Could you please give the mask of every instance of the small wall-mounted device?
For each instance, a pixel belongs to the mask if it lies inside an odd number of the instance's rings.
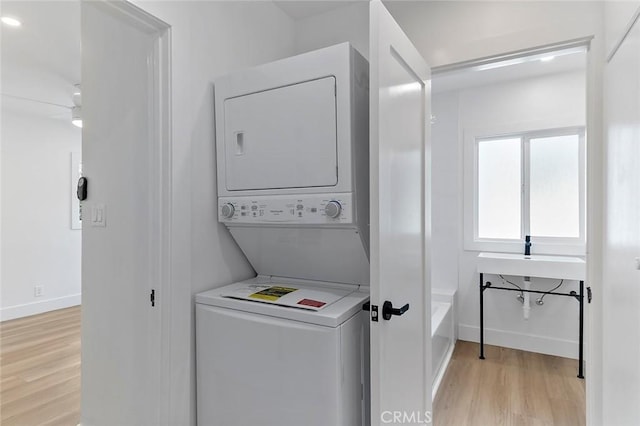
[[[86,177],[80,177],[77,184],[77,198],[81,201],[85,200],[87,197],[87,192],[88,182]]]

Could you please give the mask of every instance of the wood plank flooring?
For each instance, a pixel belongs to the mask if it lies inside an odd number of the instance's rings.
[[[5,426],[76,426],[80,420],[80,306],[0,323],[0,425]]]
[[[435,426],[574,426],[585,425],[585,400],[584,381],[576,378],[576,361],[492,346],[485,346],[486,360],[482,361],[477,358],[477,344],[459,341],[434,403]],[[0,323],[0,423],[4,426],[77,426],[80,418],[80,307],[76,307]]]
[[[452,358],[434,403],[434,425],[439,426],[572,426],[585,426],[585,380],[577,379],[577,364],[575,360],[485,345],[485,360],[478,360],[478,344],[458,341]]]

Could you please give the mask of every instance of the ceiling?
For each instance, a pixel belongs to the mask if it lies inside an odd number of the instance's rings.
[[[75,84],[80,83],[80,0],[48,1],[3,1],[0,10],[2,16],[13,16],[22,21],[22,26],[17,28],[1,25],[0,56],[2,107],[23,112],[27,111],[52,117],[63,117],[70,121],[69,109],[73,104],[71,98]]]
[[[18,17],[24,23],[19,29],[1,25],[0,55],[2,107],[24,112],[29,111],[52,117],[68,117],[74,85],[80,82],[80,0],[46,1],[3,1],[0,14]],[[433,88],[435,93],[555,73],[584,70],[586,54],[575,54],[558,57],[549,62],[534,61],[485,71],[458,71],[434,76]],[[276,5],[296,21],[357,3],[351,0],[315,1],[298,0],[294,1],[274,1]],[[394,6],[411,7],[411,2],[397,2]],[[36,100],[30,102],[23,99]]]
[[[284,1],[274,1],[275,4],[292,18],[296,20],[302,19],[327,12],[334,9],[357,3],[357,1],[345,0],[320,1],[308,0],[286,0]],[[359,0],[363,2],[367,0]]]
[[[489,85],[522,79],[562,73],[584,71],[586,67],[586,52],[575,54],[569,54],[555,57],[552,61],[544,62],[537,60],[526,61],[522,63],[482,71],[467,69],[438,74],[433,76],[433,92],[437,93]],[[290,0],[273,2],[295,20],[301,20],[339,8],[351,5],[359,1],[320,1]],[[410,17],[418,19],[420,14],[431,13],[424,3],[409,1],[390,1],[384,2],[401,25]]]
[[[0,25],[0,87],[2,95],[2,108],[25,113],[33,113],[43,116],[68,119],[69,110],[73,105],[71,98],[75,84],[80,83],[80,0],[33,1],[29,0],[6,1],[2,0],[0,12],[2,16],[14,16],[22,22],[22,27],[16,28]],[[321,1],[274,1],[274,3],[295,20],[302,19],[355,3],[349,0]]]

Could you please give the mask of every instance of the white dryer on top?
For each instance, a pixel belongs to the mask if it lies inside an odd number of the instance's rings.
[[[258,274],[358,285],[369,285],[369,213],[368,62],[347,43],[337,45],[234,73],[215,81],[216,137],[218,184],[218,217],[228,228]]]

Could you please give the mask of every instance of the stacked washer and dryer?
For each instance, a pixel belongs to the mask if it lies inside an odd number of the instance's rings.
[[[369,211],[368,62],[347,43],[345,43],[238,72],[215,81],[215,103],[218,194],[218,220],[225,225],[257,273],[257,277],[196,295],[197,397],[198,424],[204,426],[264,425],[271,426],[357,426],[369,424],[369,367],[368,314],[361,309],[369,297]]]

